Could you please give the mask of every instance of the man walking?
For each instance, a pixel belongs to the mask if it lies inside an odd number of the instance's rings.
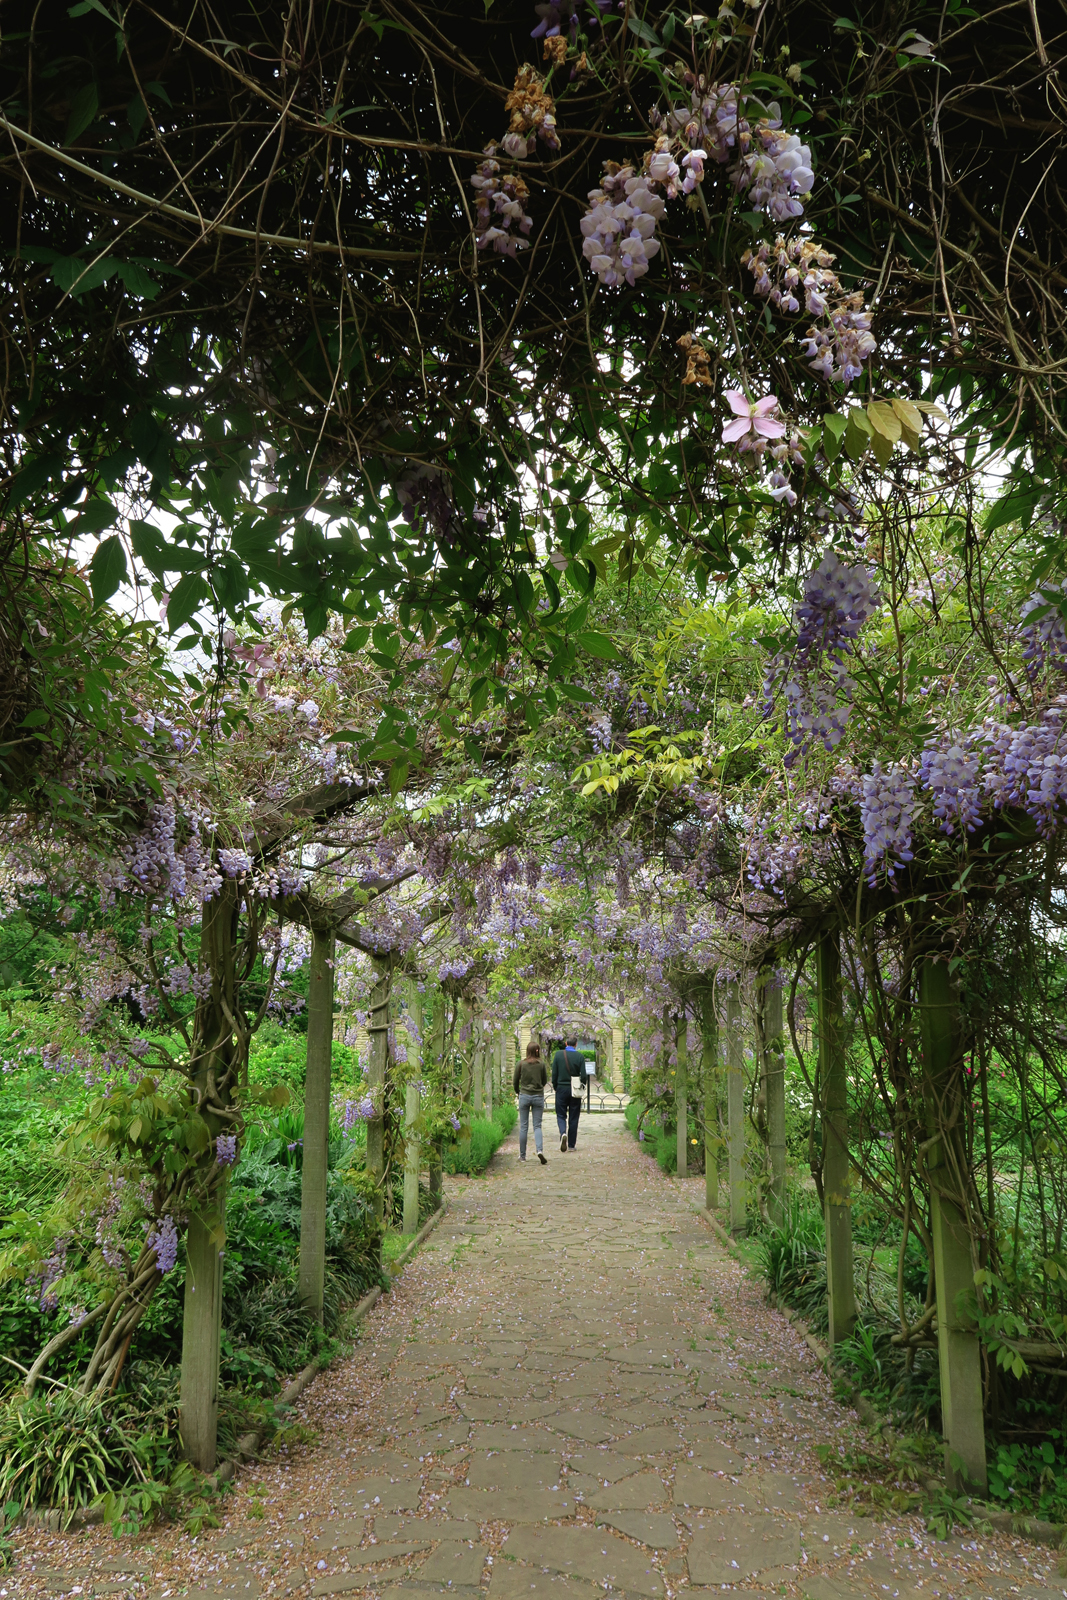
[[[555,1093],[555,1106],[560,1137],[560,1152],[564,1153],[575,1149],[581,1105],[581,1097],[585,1071],[585,1058],[576,1048],[576,1037],[566,1040],[565,1048],[557,1050],[553,1056],[551,1065],[552,1083]],[[572,1090],[572,1078],[575,1082]]]

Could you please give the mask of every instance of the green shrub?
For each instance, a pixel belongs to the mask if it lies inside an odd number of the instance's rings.
[[[816,1331],[825,1331],[828,1326],[824,1220],[814,1199],[794,1190],[788,1195],[784,1222],[763,1231],[758,1240],[762,1268],[769,1288],[783,1302],[800,1312]]]
[[[0,1502],[17,1501],[25,1508],[51,1506],[68,1514],[99,1499],[108,1492],[171,1472],[179,1459],[176,1417],[130,1406],[130,1395],[117,1396],[99,1404],[65,1388],[39,1389],[30,1400],[21,1394],[0,1407]]]
[[[654,1158],[665,1173],[671,1174],[677,1172],[677,1145],[675,1124],[671,1120],[665,1128],[661,1121],[653,1121],[646,1114],[646,1105],[640,1100],[631,1100],[624,1111],[627,1125],[649,1155]]]
[[[444,1170],[453,1174],[463,1171],[475,1175],[485,1171],[497,1149],[515,1126],[518,1114],[516,1105],[509,1099],[494,1108],[491,1120],[484,1118],[473,1118],[470,1125],[470,1148],[469,1159],[461,1164],[460,1147],[455,1144],[445,1148],[443,1160]]]
[[[1058,1428],[1050,1428],[1047,1438],[1036,1444],[999,1443],[989,1465],[989,1499],[1015,1511],[1028,1513],[1059,1524],[1067,1520],[1067,1444],[1064,1433]]]

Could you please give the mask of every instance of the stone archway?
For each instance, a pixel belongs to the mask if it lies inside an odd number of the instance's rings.
[[[596,1047],[597,1083],[603,1090],[620,1094],[624,1091],[623,1064],[626,1035],[623,1016],[614,1006],[605,1006],[596,1010],[562,1007],[527,1013],[519,1020],[520,1050],[523,1054],[531,1037],[546,1043],[573,1036]]]

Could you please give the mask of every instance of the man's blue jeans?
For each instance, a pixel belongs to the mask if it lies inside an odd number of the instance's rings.
[[[520,1092],[518,1103],[519,1109],[519,1147],[521,1159],[526,1160],[529,1118],[532,1111],[535,1151],[540,1154],[543,1149],[542,1119],[544,1108],[544,1094],[534,1095]]]
[[[565,1089],[556,1089],[555,1104],[558,1128],[561,1139],[566,1133],[569,1149],[575,1149],[578,1125],[582,1104],[581,1099],[571,1098],[569,1084]]]

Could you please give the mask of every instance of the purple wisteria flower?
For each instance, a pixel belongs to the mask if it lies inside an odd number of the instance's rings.
[[[1029,597],[1021,611],[1023,626],[1021,630],[1024,646],[1022,654],[1029,674],[1033,676],[1047,665],[1061,671],[1067,668],[1067,632],[1061,607],[1065,604],[1065,590],[1059,585],[1047,585]]]
[[[66,1238],[57,1238],[52,1245],[51,1253],[27,1274],[26,1282],[38,1295],[40,1310],[47,1312],[55,1311],[58,1307],[58,1294],[53,1292],[53,1285],[65,1275],[67,1255],[70,1241]]]
[[[980,821],[980,803],[978,785],[979,757],[977,752],[964,748],[960,743],[952,743],[948,747],[928,746],[922,753],[920,766],[922,787],[932,794],[934,801],[933,812],[945,834],[952,835],[957,825],[972,833]]]
[[[147,1236],[146,1244],[155,1250],[157,1268],[162,1275],[174,1269],[177,1261],[179,1241],[177,1226],[173,1215],[167,1214],[160,1219],[156,1226]]]
[[[625,281],[632,286],[647,273],[649,262],[660,252],[660,243],[654,236],[657,223],[665,214],[665,201],[650,186],[654,179],[636,176],[633,168],[624,166],[614,173],[605,174],[600,188],[590,191],[588,209],[580,224],[583,240],[583,254],[603,285],[613,286]]]
[[[252,859],[249,853],[243,849],[229,848],[219,849],[218,856],[219,864],[225,874],[230,877],[237,877],[252,870]]]
[[[454,1112],[449,1119],[454,1130],[458,1132],[460,1130],[461,1124],[459,1117]]]
[[[374,1117],[374,1102],[372,1096],[368,1094],[357,1101],[349,1100],[345,1102],[342,1118],[342,1129],[346,1136],[352,1136],[357,1123],[361,1121],[367,1121]]]
[[[868,882],[874,885],[880,870],[885,869],[891,885],[899,867],[912,860],[912,824],[917,808],[914,775],[900,763],[883,768],[880,762],[874,761],[871,773],[861,779],[860,814],[864,837],[865,866]]]
[[[238,1143],[236,1135],[219,1134],[216,1138],[216,1161],[218,1165],[227,1166],[235,1164],[238,1156]]]

